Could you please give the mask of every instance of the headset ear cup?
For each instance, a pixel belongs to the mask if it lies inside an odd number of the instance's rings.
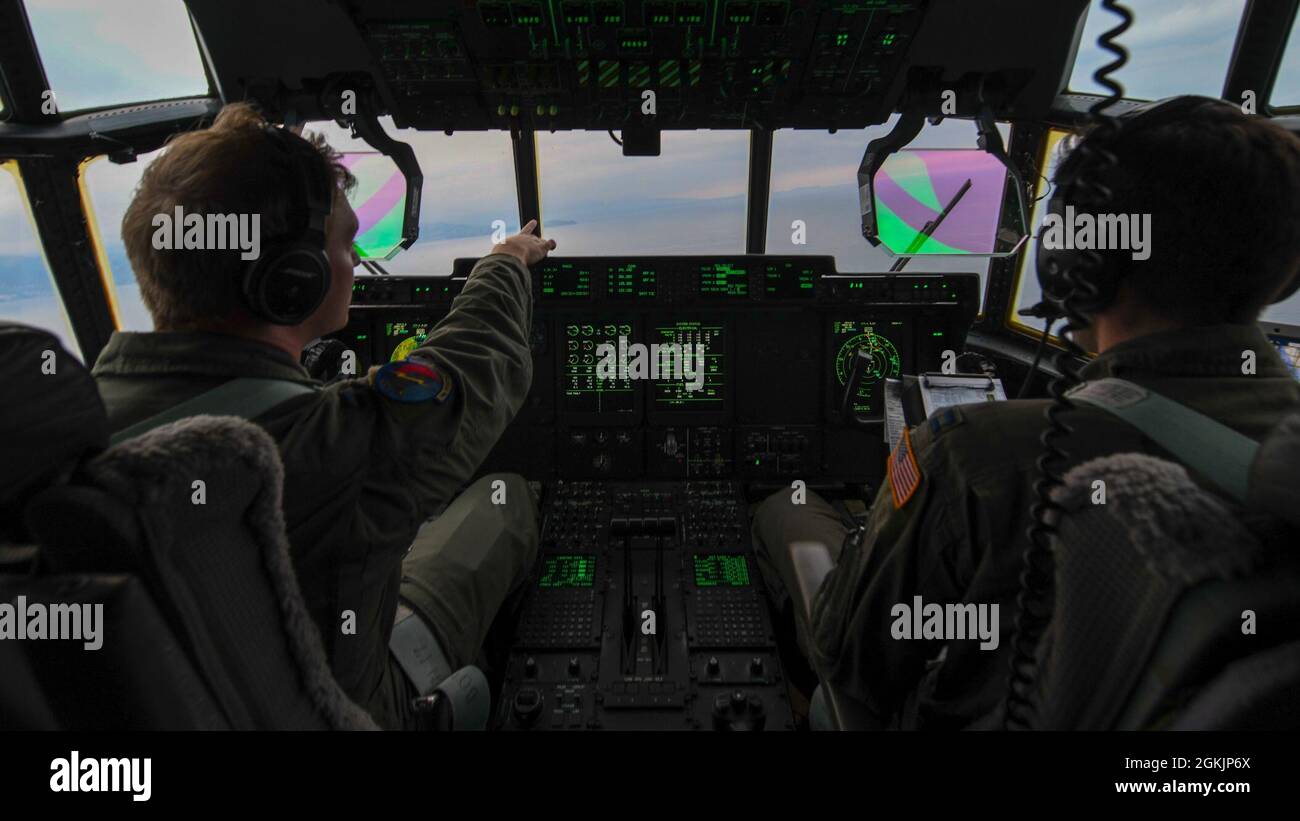
[[[1036,273],[1044,300],[1059,307],[1073,293],[1072,308],[1085,313],[1093,313],[1104,309],[1113,303],[1117,295],[1123,267],[1111,252],[1096,252],[1102,257],[1098,265],[1086,268],[1085,251],[1063,248],[1064,234],[1073,230],[1073,226],[1066,224],[1063,199],[1054,195],[1046,207],[1048,213],[1039,229],[1036,247]],[[1047,248],[1048,220],[1049,215],[1055,215],[1059,220],[1060,237],[1055,238],[1063,244]],[[1066,277],[1066,272],[1072,272],[1071,278],[1076,283],[1087,283],[1096,294],[1088,295],[1086,290],[1072,287]]]
[[[1043,223],[1039,227],[1036,243],[1036,273],[1044,301],[1059,305],[1071,290],[1064,277],[1067,268],[1075,262],[1076,253],[1056,245],[1049,247],[1046,242],[1049,222],[1048,217],[1055,214],[1058,219],[1062,218],[1063,207],[1060,197],[1054,195],[1048,202]]]
[[[307,319],[322,304],[328,292],[331,279],[330,263],[322,251],[308,243],[300,242],[274,246],[268,249],[246,269],[242,285],[245,302],[252,312],[260,318],[277,325],[296,325]]]

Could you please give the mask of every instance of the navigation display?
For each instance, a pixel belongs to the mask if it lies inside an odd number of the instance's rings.
[[[831,323],[831,347],[833,358],[834,379],[832,384],[835,390],[827,409],[837,413],[843,392],[847,386],[857,351],[865,350],[871,355],[871,365],[860,385],[854,400],[853,409],[856,414],[865,417],[879,417],[883,410],[880,380],[900,377],[910,365],[911,353],[908,347],[911,341],[911,330],[903,319],[881,319],[877,320],[836,320]]]

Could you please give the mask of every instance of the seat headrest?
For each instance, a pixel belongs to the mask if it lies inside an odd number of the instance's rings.
[[[0,518],[11,522],[22,521],[18,511],[26,499],[75,465],[82,456],[107,448],[110,433],[106,413],[95,383],[85,366],[64,348],[57,338],[47,331],[13,322],[0,322],[0,379],[7,400],[0,404],[0,429],[5,433],[0,451]]]
[[[1250,509],[1274,516],[1294,526],[1300,527],[1300,468],[1300,411],[1287,417],[1270,432],[1261,443],[1250,469],[1247,504]]]

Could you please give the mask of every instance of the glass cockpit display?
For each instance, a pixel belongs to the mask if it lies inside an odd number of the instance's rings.
[[[748,587],[751,583],[747,559],[743,554],[703,553],[693,555],[695,585],[700,588],[719,587]]]
[[[659,367],[657,377],[653,379],[653,411],[722,412],[726,407],[727,371],[726,328],[721,321],[682,320],[656,325],[652,328],[650,355],[658,358]]]
[[[592,294],[592,270],[589,264],[574,260],[546,260],[540,266],[538,271],[541,281],[541,297],[545,300],[588,300]]]
[[[427,339],[435,323],[429,320],[401,320],[384,322],[384,351],[388,352],[388,361],[397,361],[404,360]]]
[[[634,415],[637,406],[633,380],[626,368],[617,367],[618,352],[627,348],[634,338],[632,322],[625,319],[620,321],[570,321],[563,323],[560,345],[563,368],[563,409],[566,413]],[[614,355],[614,367],[601,369],[602,360],[607,360],[611,349]]]
[[[594,583],[596,557],[588,554],[550,554],[543,559],[541,573],[539,580],[539,587],[545,589],[582,588],[591,588]]]
[[[898,378],[910,368],[911,352],[908,348],[911,341],[911,330],[907,322],[901,319],[832,320],[830,331],[834,374],[831,408],[838,408],[840,398],[848,385],[859,351],[865,351],[869,358],[869,363],[853,399],[853,413],[864,418],[879,418],[883,409],[883,395],[880,387],[881,379]]]

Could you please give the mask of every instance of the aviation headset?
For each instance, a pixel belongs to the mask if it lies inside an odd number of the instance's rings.
[[[329,290],[332,270],[325,250],[326,223],[332,209],[333,191],[329,178],[322,179],[319,169],[319,155],[309,142],[280,128],[267,124],[262,130],[291,167],[293,181],[288,233],[271,241],[256,259],[249,262],[242,275],[241,290],[246,305],[257,317],[278,325],[295,325],[305,320],[320,306]]]
[[[1046,248],[1043,242],[1045,231],[1039,230],[1036,246],[1036,270],[1044,301],[1059,305],[1075,290],[1074,307],[1087,315],[1103,310],[1115,300],[1126,265],[1117,265],[1115,259],[1102,253],[1103,263],[1084,267],[1080,263],[1087,252],[1076,249]],[[1123,113],[1116,118],[1118,128],[1108,136],[1091,135],[1084,138],[1075,150],[1097,155],[1107,150],[1119,140],[1138,131],[1159,127],[1184,118],[1205,108],[1216,107],[1240,111],[1236,106],[1219,99],[1189,95],[1184,95],[1144,104]],[[1064,219],[1067,193],[1064,187],[1057,187],[1047,204],[1047,211]],[[1291,296],[1300,286],[1300,275],[1297,275],[1272,302],[1280,302]],[[1075,179],[1085,178],[1096,171],[1096,161],[1085,158],[1075,175]],[[1083,288],[1073,288],[1066,274],[1073,269],[1074,281],[1086,283]],[[1093,290],[1096,295],[1089,298],[1088,293]]]

